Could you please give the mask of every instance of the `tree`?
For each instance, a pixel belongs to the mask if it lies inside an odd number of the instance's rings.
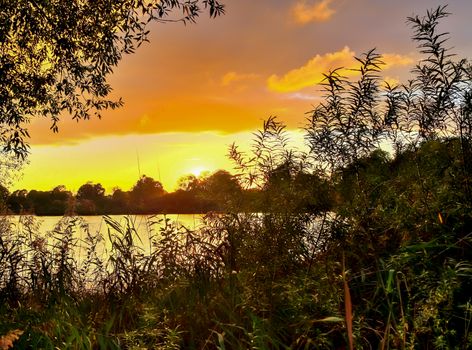
[[[343,271],[347,266],[353,303],[359,310],[364,309],[362,319],[368,319],[384,308],[386,295],[389,305],[402,305],[400,309],[388,308],[388,325],[380,345],[372,341],[368,347],[387,347],[401,342],[394,334],[402,334],[404,347],[408,344],[416,348],[439,347],[453,348],[457,339],[465,339],[468,331],[459,326],[449,333],[450,326],[459,305],[463,305],[469,297],[470,276],[459,276],[459,266],[470,264],[470,252],[460,243],[469,237],[472,219],[470,187],[471,170],[470,161],[472,94],[471,63],[465,59],[457,59],[446,46],[447,34],[437,31],[440,20],[447,16],[446,8],[442,6],[427,12],[425,16],[415,16],[408,19],[414,30],[413,38],[424,57],[412,71],[413,77],[405,84],[380,90],[379,79],[381,57],[371,51],[359,60],[362,67],[359,81],[353,83],[345,80],[335,71],[326,75],[326,98],[314,111],[307,131],[313,155],[328,166],[339,196],[334,211],[337,216],[329,220],[329,255],[343,261]],[[385,152],[373,148],[388,135],[396,147],[396,157],[391,161]],[[388,270],[393,287],[385,287],[385,274]],[[442,310],[433,316],[420,310]],[[442,295],[437,300],[432,302],[431,295]],[[405,323],[409,325],[407,336],[403,331]],[[376,271],[369,278],[367,271]],[[465,340],[459,347],[467,347]],[[449,305],[447,310],[440,305]]]
[[[97,184],[89,183],[82,185],[79,189],[76,196],[77,202],[76,209],[78,214],[89,215],[94,215],[102,212],[105,205],[106,198],[105,197],[105,190],[102,185],[98,183]]]
[[[67,189],[64,185],[57,185],[51,192],[51,196],[53,199],[54,200],[64,201],[68,201],[69,199],[72,195],[73,194],[69,191]]]
[[[179,190],[180,190],[188,192],[193,192],[197,191],[202,188],[201,187],[201,179],[192,174],[190,174],[182,177],[178,179],[178,186]]]
[[[43,214],[42,209],[51,203],[49,203],[48,193],[44,191],[32,190],[30,191],[29,191],[26,197],[27,202],[28,202],[32,212],[39,215]]]
[[[130,212],[130,196],[129,192],[124,191],[119,188],[114,188],[113,193],[110,200],[109,212],[113,214],[117,214],[128,213]]]
[[[202,194],[203,199],[209,202],[212,202],[214,207],[219,210],[229,210],[237,208],[240,208],[242,197],[242,189],[235,177],[227,171],[223,170],[219,170],[202,180],[203,196]]]
[[[0,184],[0,211],[4,211],[2,210],[4,209],[8,199],[10,193],[9,193],[8,189]]]
[[[149,197],[160,196],[164,194],[164,190],[162,185],[159,181],[155,181],[152,177],[150,177],[143,175],[136,183],[131,191],[133,197],[139,197],[143,198],[147,196]]]
[[[0,0],[0,98],[0,139],[5,150],[13,153],[19,158],[24,158],[28,152],[28,143],[24,140],[30,136],[25,125],[33,118],[41,116],[49,118],[52,122],[51,129],[57,133],[59,118],[62,113],[69,113],[74,120],[88,119],[92,116],[99,116],[102,110],[122,106],[122,100],[112,101],[107,98],[112,90],[107,79],[124,54],[131,53],[145,41],[149,32],[147,25],[151,22],[194,22],[203,9],[208,10],[211,18],[224,13],[224,6],[216,0],[72,0],[68,1],[54,0]]]
[[[150,177],[143,175],[137,182],[133,188],[130,193],[131,200],[131,204],[134,208],[143,213],[153,213],[157,212],[158,208],[158,200],[165,192],[162,185],[159,181],[155,181],[152,177]]]
[[[74,212],[73,211],[73,196],[71,191],[68,191],[64,185],[59,185],[54,188],[50,193],[49,197],[50,197],[49,211],[57,215],[62,215]]]
[[[290,148],[290,138],[286,130],[286,125],[278,120],[276,116],[270,116],[263,124],[263,128],[254,134],[254,140],[252,144],[252,151],[249,155],[239,150],[237,145],[234,144],[229,147],[229,158],[235,163],[235,167],[239,173],[237,177],[240,183],[246,188],[252,188],[257,187],[262,190],[266,185],[271,177],[283,168],[291,174],[295,173],[309,167],[310,163],[305,154],[296,149]]]
[[[102,185],[98,183],[96,185],[90,182],[85,184],[80,187],[77,193],[77,199],[80,200],[84,199],[86,200],[90,200],[97,201],[103,199],[105,194],[105,190]]]
[[[0,146],[0,185],[8,187],[18,178],[21,173],[22,166],[26,162],[17,158],[12,154],[8,154],[7,152],[2,151]],[[1,126],[0,129],[1,132]]]
[[[21,214],[25,209],[26,211],[30,209],[26,198],[28,191],[24,189],[20,190],[17,190],[12,193],[9,197],[7,201],[8,209],[12,210],[14,213]]]

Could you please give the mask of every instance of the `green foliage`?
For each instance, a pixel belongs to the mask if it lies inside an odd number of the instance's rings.
[[[414,76],[407,86],[388,88],[384,110],[377,90],[361,89],[367,95],[354,99],[369,72],[378,73],[376,64],[370,70],[366,65],[372,52],[367,53],[365,60],[359,60],[365,69],[358,83],[345,82],[335,71],[326,76],[327,98],[314,112],[308,131],[312,152],[320,152],[320,166],[327,166],[335,186],[338,197],[329,244],[330,258],[338,262],[345,253],[350,278],[349,282],[354,308],[354,330],[358,347],[401,348],[468,348],[469,328],[462,320],[467,318],[463,305],[468,305],[469,299],[466,291],[470,284],[470,256],[463,247],[468,244],[472,225],[469,182],[470,174],[470,142],[467,92],[470,88],[469,63],[465,60],[453,61],[453,57],[444,46],[444,35],[437,32],[438,21],[448,15],[443,6],[422,17],[409,18],[415,30],[414,40],[418,42],[426,59],[420,62],[413,72]],[[396,147],[396,156],[391,160],[384,152],[372,149],[379,140],[391,140]],[[375,123],[373,117],[384,115],[383,122]],[[361,100],[363,108],[361,114],[355,114]],[[366,80],[375,85],[374,80]]]

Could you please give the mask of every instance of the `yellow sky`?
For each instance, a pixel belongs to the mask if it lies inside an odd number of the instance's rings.
[[[103,119],[76,123],[66,116],[62,118],[58,135],[49,131],[50,121],[37,119],[29,126],[32,147],[29,165],[24,167],[22,179],[14,184],[11,189],[19,188],[48,190],[61,183],[73,191],[87,181],[100,182],[108,191],[117,186],[128,190],[142,173],[160,180],[168,191],[173,189],[178,178],[197,169],[216,170],[220,168],[232,169],[226,155],[228,145],[235,141],[248,149],[252,132],[262,125],[262,121],[272,115],[277,115],[293,130],[304,126],[306,114],[320,101],[320,88],[316,86],[327,70],[343,66],[347,75],[352,75],[351,69],[356,67],[354,56],[375,47],[385,55],[386,69],[384,75],[389,81],[404,80],[418,57],[410,40],[410,31],[404,19],[415,12],[420,13],[442,2],[431,0],[406,1],[348,0],[227,0],[227,15],[213,20],[202,17],[196,25],[160,24],[151,26],[150,44],[143,45],[135,54],[126,56],[110,78],[115,97],[122,97],[126,103],[123,108],[103,113]],[[445,26],[453,35],[452,45],[461,48],[465,54],[472,52],[470,41],[471,31],[466,13],[472,11],[472,2],[457,0],[448,9],[454,14]],[[302,137],[299,131],[297,137],[299,144]]]

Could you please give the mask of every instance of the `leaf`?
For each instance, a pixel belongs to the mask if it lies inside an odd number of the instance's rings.
[[[389,272],[386,285],[386,289],[387,293],[391,293],[393,291],[392,284],[393,286],[393,281],[395,270],[391,269],[390,268]]]
[[[439,211],[438,213],[438,218],[439,222],[441,225],[444,224],[444,220],[442,215]]]
[[[23,334],[22,330],[17,329],[11,331],[5,335],[1,337],[0,338],[0,349],[2,350],[6,350],[10,348],[13,348],[13,343]]]
[[[334,316],[330,316],[322,319],[312,321],[315,322],[344,322],[344,319],[340,317]]]
[[[348,334],[349,345],[349,349],[352,350],[354,349],[353,335],[352,320],[352,304],[350,292],[346,275],[345,264],[345,257],[343,252],[343,275],[344,285],[345,307],[345,314],[346,326]]]
[[[224,333],[225,332],[221,333],[216,332],[217,334],[218,340],[218,344],[217,348],[220,350],[225,350]]]

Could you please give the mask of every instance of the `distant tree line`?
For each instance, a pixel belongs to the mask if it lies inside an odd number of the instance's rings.
[[[107,194],[103,186],[99,183],[88,182],[80,187],[75,195],[62,184],[49,191],[30,190],[22,189],[10,193],[7,188],[0,185],[0,207],[4,213],[15,214],[56,215],[148,214],[169,213],[206,213],[211,211],[224,212],[236,209],[251,212],[261,212],[270,207],[280,206],[279,199],[284,198],[285,203],[283,207],[291,210],[312,211],[329,207],[331,203],[329,189],[318,176],[305,173],[290,175],[283,166],[273,171],[271,179],[261,188],[243,189],[237,177],[222,169],[210,175],[199,177],[188,175],[181,178],[178,183],[178,189],[167,193],[160,182],[144,174],[128,192],[116,187],[111,194]]]

